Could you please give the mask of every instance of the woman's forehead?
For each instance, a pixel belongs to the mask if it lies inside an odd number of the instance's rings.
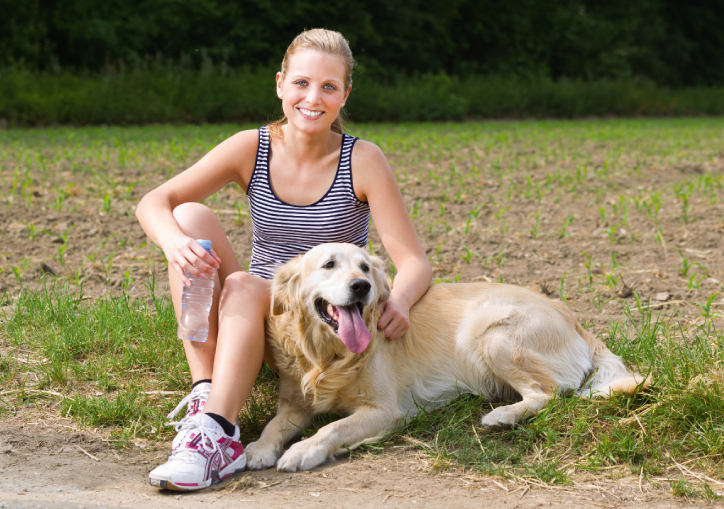
[[[311,49],[305,49],[293,54],[289,56],[288,60],[287,77],[302,77],[322,79],[334,79],[343,83],[346,74],[344,60],[340,56]]]

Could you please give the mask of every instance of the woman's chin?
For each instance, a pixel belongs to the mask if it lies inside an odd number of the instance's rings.
[[[313,120],[310,120],[300,115],[293,119],[288,119],[291,124],[293,124],[294,128],[300,131],[308,133],[315,133],[324,131],[328,131],[331,127],[331,123],[325,118],[321,118]]]

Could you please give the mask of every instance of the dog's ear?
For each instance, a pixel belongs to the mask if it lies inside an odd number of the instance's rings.
[[[385,264],[383,260],[376,256],[370,256],[373,268],[373,279],[375,283],[375,286],[378,290],[378,302],[382,303],[388,300],[391,290],[389,277],[387,277]]]
[[[272,283],[271,300],[271,315],[280,315],[292,308],[297,303],[301,268],[301,261],[302,257],[298,256],[278,268],[276,272]]]

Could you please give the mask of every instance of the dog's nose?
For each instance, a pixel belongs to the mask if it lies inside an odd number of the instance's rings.
[[[370,291],[371,285],[367,280],[361,279],[353,279],[349,284],[350,289],[355,298],[362,298],[366,296]]]

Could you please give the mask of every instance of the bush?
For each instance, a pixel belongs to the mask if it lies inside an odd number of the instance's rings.
[[[281,115],[280,104],[274,92],[274,69],[230,69],[222,67],[210,67],[199,70],[170,65],[130,70],[116,70],[103,73],[35,72],[13,67],[0,70],[0,116],[15,126],[59,124],[136,124],[170,122],[266,122]],[[672,89],[658,86],[646,80],[554,80],[547,78],[515,78],[496,76],[477,76],[461,79],[443,74],[408,77],[400,76],[388,82],[362,75],[357,77],[347,108],[349,119],[355,121],[436,121],[480,118],[575,117],[617,115],[724,115],[724,88],[698,88]]]

